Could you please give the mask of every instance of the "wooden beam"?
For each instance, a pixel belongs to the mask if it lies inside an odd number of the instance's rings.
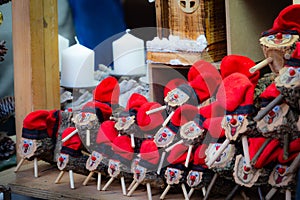
[[[14,69],[14,79],[16,118],[16,123],[17,143],[21,137],[22,123],[25,116],[34,110],[43,109],[60,109],[59,85],[58,48],[58,32],[57,9],[57,0],[12,0],[12,17],[13,39]]]

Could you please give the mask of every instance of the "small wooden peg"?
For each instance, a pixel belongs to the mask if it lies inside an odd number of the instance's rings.
[[[101,174],[99,171],[98,173],[97,186],[97,190],[100,191],[101,189]]]
[[[71,189],[75,189],[74,179],[73,172],[72,170],[69,170],[70,186]]]
[[[22,164],[24,163],[25,159],[26,158],[22,158],[19,162],[14,171],[14,172],[18,172]]]
[[[58,176],[55,181],[55,184],[58,184],[63,176],[65,172],[66,171],[60,171],[59,175]]]
[[[252,73],[256,72],[256,71],[261,69],[269,64],[273,62],[273,58],[271,57],[269,57],[265,59],[259,63],[249,69],[249,72]]]
[[[94,173],[95,172],[91,171],[88,176],[87,176],[82,184],[82,185],[86,186],[91,177],[92,177]]]
[[[38,178],[38,160],[36,156],[34,159],[34,177],[37,178]]]

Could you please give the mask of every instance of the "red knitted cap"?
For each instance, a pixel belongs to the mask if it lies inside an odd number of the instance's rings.
[[[114,139],[113,143],[112,148],[115,153],[116,154],[120,156],[124,159],[128,161],[133,160],[134,150],[131,145],[131,141],[129,137],[125,135],[122,136],[119,136]]]
[[[171,119],[171,123],[175,125],[176,126],[180,126],[188,122],[193,120],[197,114],[198,112],[198,111],[197,107],[194,106],[189,104],[185,104],[179,107],[175,110],[174,114]]]
[[[111,144],[118,135],[118,131],[116,130],[114,126],[115,126],[115,122],[114,121],[106,120],[108,121],[104,121],[100,126],[98,130],[97,138],[96,139],[96,143],[100,144],[104,143],[107,144]]]
[[[238,114],[248,114],[253,112],[254,90],[253,84],[252,84],[246,76],[240,73],[234,73],[224,78],[223,83],[220,87],[216,95],[217,100],[222,104],[220,105],[225,105],[225,108],[227,112]]]
[[[164,110],[150,114],[146,114],[147,111],[157,108],[161,107],[162,106],[158,103],[154,102],[149,102],[144,104],[138,109],[137,116],[137,120],[136,120],[138,125],[142,131],[149,131],[153,130],[158,127],[162,125],[164,121]]]
[[[216,67],[209,62],[203,60],[199,60],[194,63],[189,70],[187,77],[189,82],[194,80],[198,75],[202,75],[203,73],[207,73],[212,75],[216,77],[220,77],[218,78],[221,79],[220,75]]]
[[[205,160],[206,156],[205,152],[208,146],[206,145],[208,144],[201,144],[203,145],[199,145],[195,151],[194,154],[194,160],[193,164],[196,165],[206,166]]]
[[[276,160],[278,157],[279,150],[279,146],[280,142],[276,139],[272,139],[264,149],[262,153],[261,153],[254,166],[256,168],[261,168],[273,161],[277,161]],[[248,140],[249,148],[249,152],[250,160],[252,160],[254,156],[255,156],[257,152],[263,144],[265,142],[266,138],[260,137],[256,138],[249,138]]]
[[[205,120],[203,124],[203,128],[207,130],[211,137],[216,138],[223,138],[225,135],[225,130],[222,128],[221,123],[223,119],[223,117],[212,117],[214,118],[209,118]]]
[[[284,153],[283,147],[282,149],[281,147],[278,155],[278,162],[281,164],[286,164],[291,162],[296,158],[300,151],[300,138],[298,138],[294,140],[289,143],[288,154],[288,159],[285,160],[283,157]]]
[[[277,88],[275,84],[276,83],[273,83],[269,85],[260,95],[261,101],[262,99],[261,105],[264,107],[265,106],[277,97],[280,93],[280,92]]]
[[[49,113],[49,115],[47,119],[47,130],[49,137],[55,137],[57,136],[61,121],[61,114],[60,110],[50,110]]]
[[[184,164],[187,156],[187,153],[188,147],[182,144],[179,144],[174,147],[173,148],[170,152],[167,158],[167,161],[171,164]],[[190,156],[190,162],[193,158],[193,155]]]
[[[87,112],[96,114],[99,121],[99,122],[103,122],[104,121],[109,120],[109,119],[112,114],[112,108],[108,105],[107,104],[96,101],[91,101],[89,102],[88,102],[82,107],[81,112]]]
[[[215,94],[215,93],[221,82],[221,78],[219,74],[220,73],[214,74],[212,74],[206,71],[204,71],[194,79],[193,80],[189,82],[189,84],[194,90],[200,102],[201,103],[208,99]]]
[[[253,74],[249,72],[249,69],[254,66],[255,66],[255,62],[249,58],[245,56],[237,55],[228,55],[223,58],[221,62],[220,69],[221,74],[222,78],[223,79],[232,74],[237,72],[245,75],[250,80],[254,87],[255,87],[257,83],[260,76],[260,74],[259,70],[254,73]]]
[[[143,160],[145,160],[150,163],[154,165],[158,164],[160,158],[157,146],[153,141],[154,140],[147,140],[143,141],[140,148],[140,158]]]
[[[300,4],[296,4],[288,6],[282,10],[274,21],[273,26],[268,32],[273,33],[279,32],[283,32],[289,30],[293,30],[298,32],[299,35],[300,33],[300,19],[299,15],[300,11]]]
[[[118,104],[119,100],[120,92],[120,88],[117,79],[113,77],[107,77],[101,81],[95,89],[94,92],[93,97],[94,95],[94,100],[97,101],[104,103],[114,104]]]
[[[80,138],[78,134],[76,134],[67,140],[68,141],[63,142],[61,152],[64,153],[74,156],[75,155],[77,155],[81,153],[82,143]],[[62,134],[62,139],[63,139],[77,129],[74,127],[69,127],[65,129]]]
[[[136,110],[136,111],[144,104],[148,102],[148,101],[145,96],[142,95],[137,93],[133,93],[130,97],[127,103],[126,109],[127,111],[132,110]]]
[[[48,137],[48,133],[47,129],[48,129],[47,123],[47,119],[48,119],[50,114],[49,111],[45,110],[38,110],[30,113],[24,118],[23,123],[22,133],[22,137],[30,139],[42,139]]]

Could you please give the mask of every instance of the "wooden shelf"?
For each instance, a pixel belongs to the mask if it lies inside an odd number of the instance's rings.
[[[96,180],[92,178],[86,187],[82,185],[85,178],[85,176],[77,174],[74,174],[75,189],[71,189],[69,185],[69,177],[67,171],[61,180],[60,184],[54,184],[55,180],[59,173],[59,171],[56,166],[52,166],[42,161],[39,161],[39,177],[34,179],[33,172],[33,162],[23,165],[18,173],[14,173],[12,169],[0,172],[0,181],[2,185],[8,185],[13,193],[38,198],[52,200],[60,200],[64,199],[71,200],[100,200],[98,199],[105,200],[119,199],[130,200],[143,200],[147,197],[146,186],[140,185],[131,197],[123,196],[120,184],[118,181],[114,181],[107,191],[98,191],[96,188]],[[180,190],[177,194],[171,191],[167,194],[166,199],[178,200],[183,199],[183,195]],[[153,199],[158,200],[162,192],[158,189],[152,188]],[[192,199],[199,199],[202,195],[199,190],[194,192]],[[107,180],[103,179],[101,187],[103,187]],[[127,188],[130,183],[126,183]]]

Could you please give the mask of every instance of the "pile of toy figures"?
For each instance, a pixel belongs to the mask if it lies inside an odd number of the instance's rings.
[[[102,80],[93,92],[93,100],[85,104],[79,113],[55,110],[51,111],[41,110],[30,113],[24,120],[22,139],[19,148],[24,159],[37,161],[41,159],[51,163],[55,163],[61,172],[56,180],[57,184],[65,171],[88,175],[83,184],[87,184],[90,178],[97,174],[98,190],[106,190],[114,180],[120,180],[123,195],[132,196],[139,185],[145,185],[147,189],[148,199],[152,199],[151,188],[160,188],[162,192],[160,198],[164,200],[170,188],[178,187],[186,200],[191,197],[195,189],[203,192],[204,199],[208,198],[214,186],[218,185],[223,188],[214,192],[225,192],[231,196],[238,187],[267,189],[259,196],[265,195],[268,200],[278,191],[285,192],[286,199],[291,199],[296,190],[296,177],[300,156],[299,120],[300,96],[300,43],[299,39],[300,29],[300,5],[292,5],[282,10],[274,22],[272,29],[264,32],[260,40],[266,60],[256,65],[250,58],[240,55],[229,55],[223,58],[219,70],[211,63],[201,60],[192,65],[186,79],[172,79],[164,88],[164,105],[149,101],[142,95],[133,93],[124,109],[118,105],[120,91],[118,82],[113,76]],[[259,68],[269,65],[272,72],[266,77],[261,78]],[[108,181],[101,187],[101,175],[106,177]],[[75,187],[70,178],[71,188]]]

